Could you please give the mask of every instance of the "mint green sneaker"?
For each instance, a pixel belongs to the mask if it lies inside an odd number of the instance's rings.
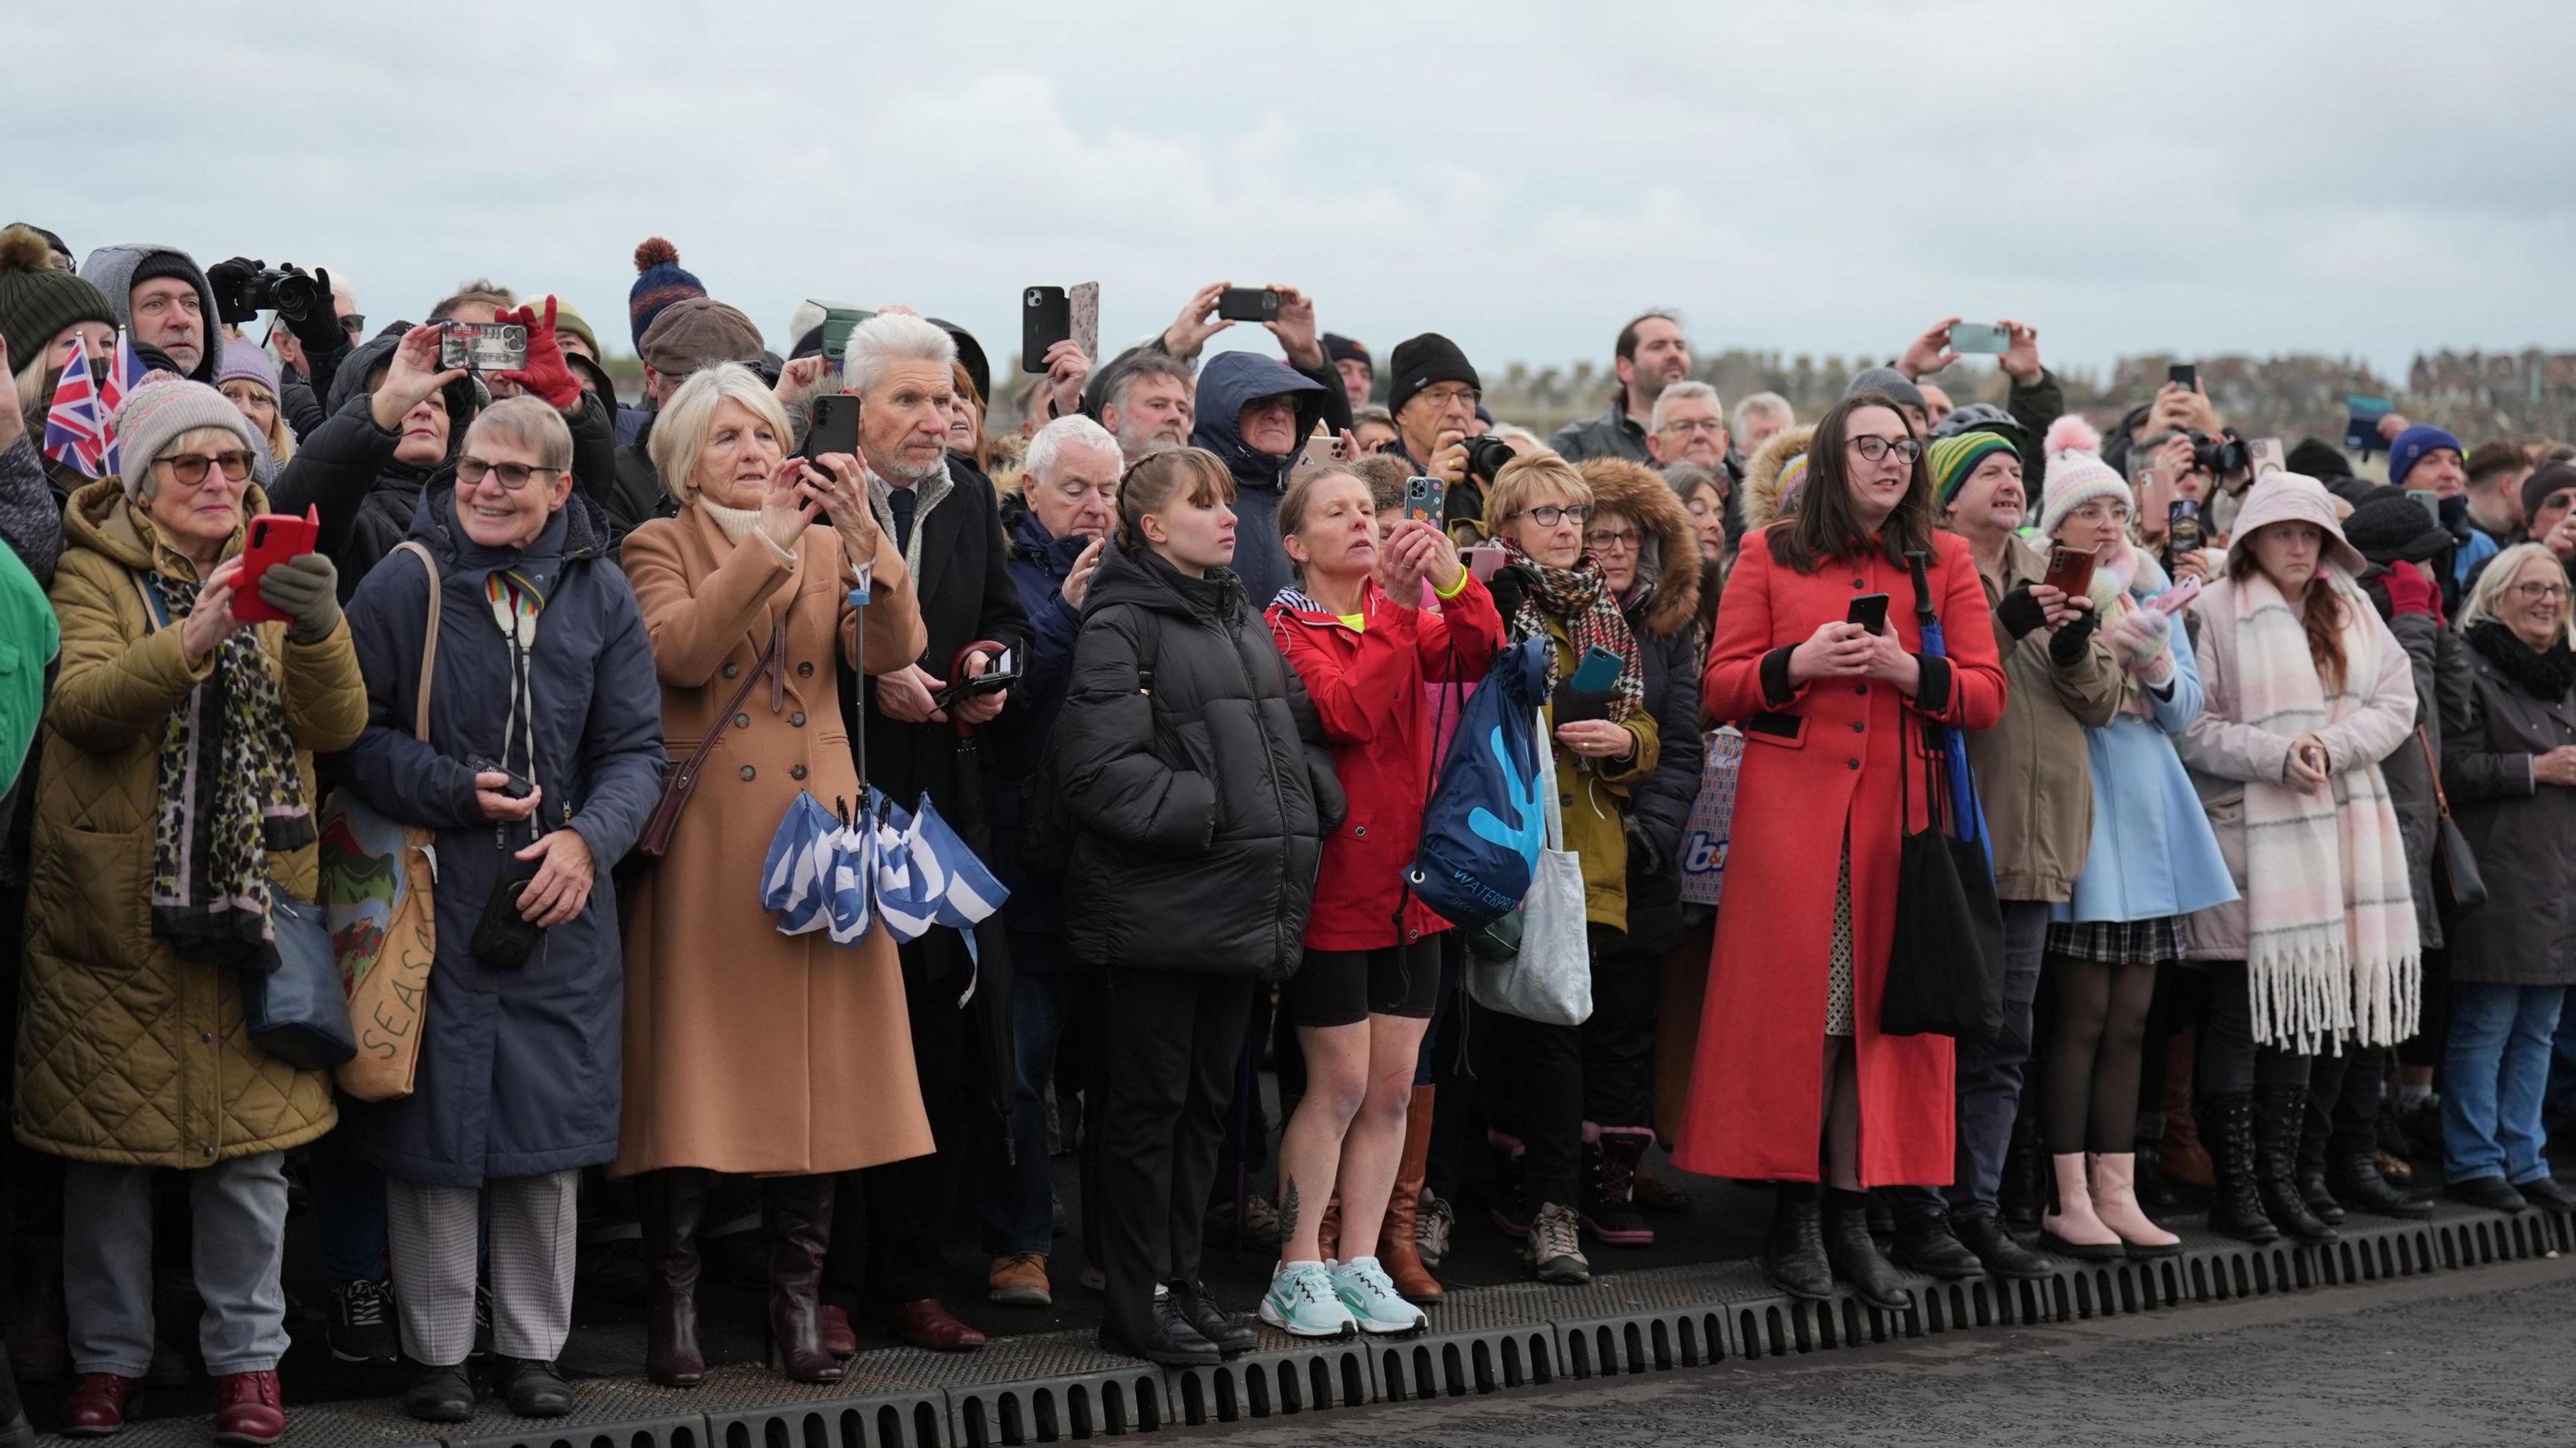
[[[1356,1320],[1361,1330],[1370,1334],[1397,1335],[1418,1332],[1427,1328],[1427,1315],[1401,1297],[1375,1257],[1364,1257],[1331,1266],[1328,1273],[1339,1299]]]
[[[1314,1338],[1351,1337],[1359,1331],[1359,1322],[1337,1292],[1333,1277],[1321,1262],[1305,1262],[1280,1266],[1260,1304],[1259,1315],[1264,1322],[1294,1336]]]

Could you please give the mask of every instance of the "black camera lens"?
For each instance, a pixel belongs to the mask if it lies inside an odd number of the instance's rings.
[[[1489,485],[1501,469],[1511,463],[1517,455],[1508,442],[1490,435],[1465,439],[1463,446],[1466,450],[1466,466],[1470,475]]]
[[[313,278],[300,274],[276,272],[264,275],[273,309],[283,316],[298,320],[308,314],[318,299],[318,289]]]

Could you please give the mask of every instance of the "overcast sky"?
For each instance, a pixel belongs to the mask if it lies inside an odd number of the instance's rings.
[[[1484,367],[1606,358],[1617,325],[1642,306],[1680,307],[1699,347],[1886,354],[1942,315],[2031,320],[2052,362],[2097,365],[2126,352],[2330,351],[2399,370],[2418,348],[2576,346],[2576,143],[2563,116],[2576,6],[2298,3],[1624,4],[1301,4],[1254,7],[1230,4],[824,5],[567,0],[423,7],[196,4],[11,4],[0,71],[11,114],[0,156],[0,210],[52,227],[77,250],[135,239],[345,270],[371,318],[414,317],[468,275],[572,300],[620,353],[636,243],[662,234],[715,296],[748,310],[776,348],[800,298],[908,302],[972,327],[1000,364],[1016,347],[1021,286],[1099,280],[1112,343],[1155,331],[1199,282],[1292,282],[1316,293],[1325,325],[1384,349],[1419,329],[1448,332]]]

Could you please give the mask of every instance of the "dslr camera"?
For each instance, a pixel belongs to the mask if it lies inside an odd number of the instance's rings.
[[[2192,430],[2188,435],[2191,441],[2194,468],[2222,479],[2248,470],[2251,466],[2251,457],[2247,443],[2229,430],[2216,437]]]
[[[274,268],[255,260],[247,268],[229,264],[210,270],[209,281],[214,286],[220,319],[237,326],[253,320],[260,311],[272,311],[289,322],[304,320],[323,299],[316,280],[291,262]]]
[[[1468,474],[1489,487],[1501,469],[1513,461],[1517,455],[1507,441],[1489,434],[1464,439],[1462,444],[1466,453],[1466,466]]]

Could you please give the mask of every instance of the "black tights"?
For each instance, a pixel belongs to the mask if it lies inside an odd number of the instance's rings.
[[[2107,964],[2050,953],[2046,960],[2046,977],[2053,983],[2054,1021],[2047,1059],[2043,1125],[2048,1148],[2054,1154],[2127,1152],[2134,1150],[2142,1045],[2158,972],[2153,964]]]

